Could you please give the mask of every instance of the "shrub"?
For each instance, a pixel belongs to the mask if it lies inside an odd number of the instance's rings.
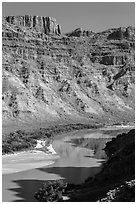
[[[54,180],[52,181],[48,181],[45,183],[43,185],[38,191],[39,192],[36,192],[34,196],[38,201],[43,202],[45,201],[46,202],[63,201],[62,193],[64,192],[66,187],[67,187],[67,184],[62,181],[64,180]]]

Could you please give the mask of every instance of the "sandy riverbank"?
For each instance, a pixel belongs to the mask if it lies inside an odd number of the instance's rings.
[[[112,130],[125,129],[135,129],[135,125],[114,125],[112,126],[108,126],[100,128],[98,129],[103,130]]]
[[[39,149],[35,150],[19,152],[12,154],[3,155],[2,158],[2,174],[5,174],[14,173],[31,169],[49,165],[53,164],[55,159],[59,158],[59,157],[56,153],[52,146],[51,144],[48,148],[48,152],[47,153],[43,151],[37,150]]]
[[[47,166],[51,164],[53,164],[55,159],[59,158],[51,144],[47,147],[45,148],[44,144],[45,144],[43,140],[37,140],[37,144],[34,150],[30,150],[18,152],[16,152],[12,154],[7,154],[2,156],[2,174],[6,174],[18,172],[40,167]],[[64,137],[71,139],[72,138],[75,136],[77,138],[81,138],[82,135],[85,138],[110,138],[110,135],[105,134],[105,135],[101,132],[99,131],[106,130],[127,129],[131,129],[135,127],[133,126],[110,126],[112,127],[109,127],[99,128],[97,133],[95,130],[84,130],[74,131],[67,133],[62,134],[56,138],[55,137],[55,141],[57,139],[58,140]]]

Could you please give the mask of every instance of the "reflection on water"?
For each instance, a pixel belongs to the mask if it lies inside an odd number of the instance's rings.
[[[3,176],[3,201],[18,201],[31,202],[29,201],[35,202],[34,194],[45,180],[64,179],[70,183],[78,184],[84,182],[88,177],[92,177],[96,174],[101,170],[101,165],[106,157],[105,153],[102,149],[104,148],[105,144],[109,139],[99,138],[83,138],[85,137],[78,138],[76,137],[70,138],[67,137],[62,139],[53,141],[53,147],[57,153],[61,157],[58,159],[56,159],[54,164],[47,166],[17,173],[9,174]]]
[[[104,149],[107,142],[111,140],[111,138],[75,138],[73,139],[69,140],[71,141],[66,141],[72,143],[74,145],[79,147],[83,147],[94,151],[93,158],[100,159],[107,159],[107,157],[104,150],[102,149]]]

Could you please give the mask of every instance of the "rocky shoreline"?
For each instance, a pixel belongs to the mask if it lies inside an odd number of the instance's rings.
[[[117,138],[113,138],[112,141],[111,141],[106,144],[105,151],[107,155],[109,158],[107,162],[105,163],[103,168],[101,172],[92,179],[89,178],[88,181],[83,184],[79,187],[72,191],[71,196],[70,201],[101,201],[105,202],[102,200],[109,201],[125,201],[130,202],[134,200],[135,198],[134,192],[135,184],[134,186],[135,172],[135,130],[132,130],[127,133],[123,133],[123,134],[117,136]],[[110,195],[110,190],[111,188],[114,192],[119,191],[118,195],[114,197],[114,193],[111,194],[113,195],[111,199],[108,195]],[[131,193],[130,190],[130,186],[128,189],[127,184],[127,182],[132,183],[131,188]],[[123,194],[119,192],[123,191],[123,188],[124,188],[124,190]],[[123,185],[124,187],[120,187]],[[129,194],[129,196],[126,195]]]
[[[60,186],[62,190],[56,192],[56,187],[54,187],[56,196],[50,200],[55,201],[60,201],[61,198],[63,202],[63,197],[58,196],[58,193],[69,198],[67,201],[72,202],[79,202],[83,201],[94,202],[105,202],[103,201],[110,202],[133,202],[135,199],[135,130],[131,130],[127,133],[123,133],[119,135],[111,141],[106,144],[105,150],[107,155],[109,159],[107,161],[104,165],[102,171],[93,178],[89,178],[83,184],[79,185],[67,184],[62,189],[62,182],[55,182],[60,189]],[[42,189],[35,194],[36,198],[40,201],[38,195],[41,194],[42,201],[48,201],[45,193],[45,200],[43,200],[42,196],[48,186],[45,183],[46,189],[43,185]],[[49,185],[52,186],[52,180]],[[48,198],[49,200],[50,198],[49,193]]]

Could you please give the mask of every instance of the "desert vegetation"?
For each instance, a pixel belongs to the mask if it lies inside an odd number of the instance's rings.
[[[136,131],[132,130],[127,133],[123,133],[114,138],[106,144],[105,151],[108,157],[107,162],[103,164],[102,171],[93,178],[86,179],[85,183],[79,185],[69,184],[62,180],[53,181],[49,181],[45,182],[35,195],[35,198],[39,201],[62,201],[64,195],[69,197],[69,201],[73,202],[86,201],[112,202],[135,202],[135,132]]]
[[[52,181],[46,181],[40,189],[35,194],[36,199],[41,202],[46,201],[46,202],[51,201],[63,201],[63,195],[68,196],[69,200],[67,201],[76,202],[82,201],[115,202],[135,202],[135,132],[136,131],[132,130],[127,133],[123,133],[114,138],[106,144],[105,151],[108,157],[107,162],[103,164],[102,171],[93,178],[86,179],[85,183],[79,185],[69,184],[62,180]]]
[[[56,202],[63,201],[62,193],[64,193],[67,186],[67,182],[66,184],[63,180],[54,180],[52,181],[48,181],[45,183],[43,185],[38,191],[38,192],[35,193],[34,197],[40,202],[54,202],[52,201]]]
[[[127,133],[123,133],[114,138],[106,144],[105,151],[108,157],[108,159],[106,163],[104,163],[102,171],[93,178],[89,178],[84,184],[82,184],[71,191],[70,196],[71,197],[70,201],[96,201],[105,202],[103,201],[112,202],[133,202],[135,199],[135,130],[132,130]]]
[[[48,144],[52,142],[53,138],[63,133],[75,130],[86,129],[92,129],[104,126],[118,124],[127,124],[135,121],[135,28],[131,26],[115,28],[96,33],[90,30],[88,31],[80,28],[68,33],[62,33],[60,25],[56,23],[56,19],[44,16],[35,16],[25,15],[23,16],[4,16],[2,20],[2,51],[3,55],[2,64],[2,93],[3,127],[8,128],[12,125],[18,124],[16,131],[12,131],[8,134],[4,134],[2,138],[2,153],[6,154],[24,150],[32,150],[36,146],[37,140],[42,139],[46,140]],[[87,179],[83,184],[79,185],[66,184],[62,181],[50,181],[45,183],[35,195],[38,201],[44,202],[55,201],[63,201],[63,194],[67,194],[71,201],[134,201],[135,157],[135,132],[133,130],[128,133],[121,134],[115,139],[107,143],[105,150],[108,157],[107,161],[104,165],[102,171],[96,177]],[[30,131],[20,129],[22,124],[32,125],[34,127]],[[34,124],[47,124],[42,128],[36,128]],[[86,144],[81,144],[86,148],[92,148],[93,144],[88,145],[88,140]],[[107,131],[106,134],[112,134],[112,132]]]
[[[59,121],[67,124],[84,121],[91,124],[99,122],[108,124],[134,121],[134,100],[135,82],[134,78],[135,68],[135,49],[134,45],[135,37],[135,28],[130,26],[127,27],[113,28],[102,32],[96,33],[92,31],[87,31],[80,28],[68,33],[62,34],[59,23],[58,25],[55,19],[43,16],[34,16],[26,15],[24,16],[7,16],[3,17],[2,43],[3,55],[3,83],[2,94],[3,116],[3,124],[7,124],[16,121],[31,123],[31,121],[40,122],[51,123]]]
[[[29,150],[34,148],[36,146],[38,138],[39,139],[45,139],[47,142],[47,144],[52,143],[52,141],[55,135],[70,131],[74,130],[87,129],[92,129],[97,128],[102,126],[98,124],[99,125],[94,126],[89,124],[71,124],[69,125],[60,125],[47,128],[43,128],[37,129],[32,131],[18,130],[14,132],[4,136],[2,139],[2,153],[4,154],[13,153],[17,151],[25,150]]]

